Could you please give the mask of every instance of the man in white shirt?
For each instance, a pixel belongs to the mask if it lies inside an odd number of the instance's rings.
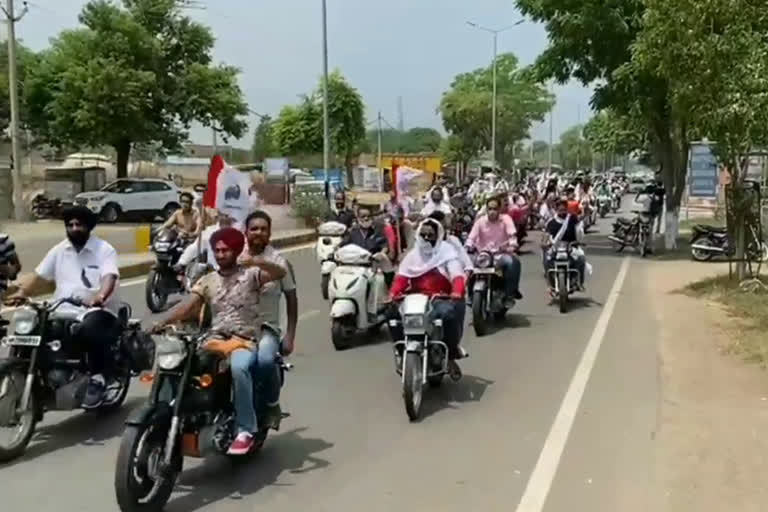
[[[236,222],[232,217],[220,212],[218,214],[218,223],[212,225],[207,227],[200,233],[200,240],[196,239],[189,245],[185,249],[177,262],[177,266],[180,270],[186,267],[197,257],[202,253],[206,255],[207,260],[207,264],[217,270],[218,266],[210,243],[211,235],[220,229],[227,227],[234,227],[243,232],[243,226]]]
[[[88,346],[91,381],[82,406],[87,409],[99,407],[103,401],[107,382],[112,376],[113,364],[110,347],[118,340],[120,327],[117,316],[120,306],[118,294],[119,284],[119,272],[116,250],[110,244],[91,233],[96,224],[96,216],[87,207],[77,206],[66,209],[63,214],[67,238],[50,249],[31,278],[10,301],[26,297],[32,289],[42,281],[55,283],[55,299],[74,298],[82,301],[83,307],[63,305],[53,314],[76,318],[80,321],[78,338]]]

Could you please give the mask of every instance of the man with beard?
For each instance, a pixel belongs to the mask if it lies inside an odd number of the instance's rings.
[[[278,429],[282,414],[279,403],[281,385],[278,365],[278,355],[290,355],[294,351],[298,314],[298,304],[294,272],[289,262],[270,245],[271,229],[271,218],[265,211],[257,210],[250,214],[246,220],[246,248],[237,261],[245,267],[258,265],[258,257],[288,270],[282,278],[263,285],[261,289],[261,310],[260,323],[267,324],[269,328],[262,330],[253,366],[262,384],[262,395],[258,398],[263,401],[267,412],[267,423],[273,428]],[[287,322],[285,336],[280,340],[281,329],[280,300],[283,295],[286,300]]]
[[[386,281],[387,286],[390,286],[394,277],[394,273],[388,253],[388,241],[384,234],[374,226],[371,211],[367,206],[362,206],[358,209],[357,224],[347,232],[340,246],[355,245],[364,249],[371,253],[374,259],[379,262]]]
[[[343,191],[335,192],[334,199],[334,210],[326,220],[331,221],[335,221],[343,224],[350,228],[355,220],[355,215],[354,211],[346,206],[346,197]]]
[[[8,302],[19,303],[35,288],[44,282],[55,282],[54,299],[75,298],[83,301],[83,307],[64,305],[57,310],[57,315],[76,317],[82,316],[78,338],[87,345],[90,383],[82,406],[87,409],[97,408],[103,403],[106,389],[114,376],[110,346],[116,342],[119,335],[119,324],[117,316],[120,304],[117,292],[119,288],[119,273],[116,250],[107,242],[91,233],[97,223],[95,214],[83,206],[75,206],[64,210],[63,215],[67,239],[50,249],[31,277]]]

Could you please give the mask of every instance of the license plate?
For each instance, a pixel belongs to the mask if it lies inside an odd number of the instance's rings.
[[[14,335],[5,337],[3,343],[7,345],[17,346],[21,346],[36,347],[40,345],[41,341],[41,336],[27,336]]]
[[[481,269],[473,269],[472,273],[477,274],[495,274],[497,269],[493,268],[483,268]]]

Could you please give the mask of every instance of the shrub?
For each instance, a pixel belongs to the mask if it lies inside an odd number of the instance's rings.
[[[326,218],[330,210],[327,200],[322,194],[310,194],[306,193],[295,196],[292,206],[292,212],[293,216],[304,220],[307,226],[315,227]]]

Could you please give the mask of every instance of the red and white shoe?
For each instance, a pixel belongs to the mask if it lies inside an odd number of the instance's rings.
[[[244,455],[250,452],[254,445],[254,436],[246,432],[240,432],[235,439],[228,450],[227,455]]]

